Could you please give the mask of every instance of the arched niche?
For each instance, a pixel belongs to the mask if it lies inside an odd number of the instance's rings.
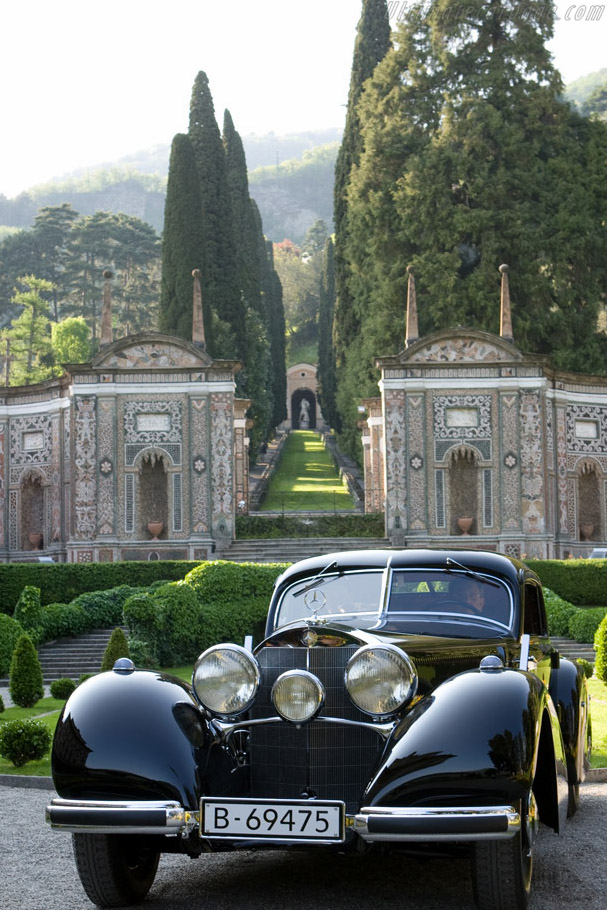
[[[170,512],[169,471],[171,464],[169,456],[165,451],[158,449],[151,449],[143,451],[137,460],[136,521],[136,530],[143,540],[151,535],[153,539],[168,539],[170,526]]]
[[[316,429],[317,419],[316,412],[317,408],[316,403],[316,395],[310,389],[296,389],[293,394],[291,401],[292,429]]]
[[[603,523],[601,501],[602,472],[600,466],[592,459],[583,459],[577,466],[577,516],[579,537],[583,540],[603,540]]]
[[[20,547],[24,550],[35,550],[42,549],[45,545],[45,485],[45,479],[36,471],[30,471],[22,477],[20,488],[21,513],[20,518]]]
[[[448,462],[449,522],[449,533],[453,535],[461,535],[478,534],[480,522],[479,499],[479,481],[478,458],[477,454],[471,447],[461,445],[451,451]]]

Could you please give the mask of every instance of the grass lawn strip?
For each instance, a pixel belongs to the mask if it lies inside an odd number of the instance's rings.
[[[355,506],[346,484],[337,471],[330,455],[318,434],[312,431],[293,431],[289,435],[285,444],[279,466],[271,478],[267,494],[261,506],[262,511],[317,511],[352,510]]]

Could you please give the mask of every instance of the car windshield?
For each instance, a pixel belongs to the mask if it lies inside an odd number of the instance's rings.
[[[332,620],[346,621],[358,628],[366,628],[376,625],[380,615],[382,595],[383,570],[363,570],[344,573],[328,572],[300,580],[285,590],[278,606],[275,619],[276,628],[298,620],[317,618],[323,621]]]
[[[507,586],[498,579],[474,572],[423,570],[394,570],[390,580],[387,608],[382,628],[397,631],[414,631],[432,635],[429,626],[447,622],[461,629],[461,624],[491,625],[499,635],[509,631],[513,624],[513,599]]]

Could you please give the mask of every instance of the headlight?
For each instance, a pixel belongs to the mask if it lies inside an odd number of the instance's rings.
[[[202,705],[212,712],[221,715],[238,715],[249,707],[255,696],[259,682],[260,672],[256,661],[249,651],[237,645],[216,645],[206,650],[198,659],[194,667],[193,686],[196,694]]]
[[[324,699],[324,691],[321,683],[316,676],[304,670],[294,670],[283,673],[275,682],[272,689],[272,700],[277,711],[283,719],[296,723],[302,723],[311,720],[322,706]]]
[[[351,699],[360,710],[368,714],[380,716],[396,712],[413,697],[417,684],[415,671],[408,657],[399,649],[391,645],[376,646],[368,645],[359,649],[348,662],[345,673],[345,683]]]

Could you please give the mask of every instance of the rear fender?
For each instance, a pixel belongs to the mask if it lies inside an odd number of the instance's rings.
[[[556,710],[562,732],[569,778],[569,782],[574,785],[583,782],[585,775],[585,765],[584,761],[589,721],[589,701],[586,677],[580,666],[561,656],[558,669],[552,669],[549,690]]]
[[[551,742],[542,749],[542,774],[547,775],[542,798],[545,819],[558,825],[560,793],[566,798],[566,787],[559,789],[558,778],[565,775],[563,747],[554,710],[544,686],[533,674],[520,671],[502,669],[489,671],[472,670],[452,677],[413,707],[396,730],[385,758],[363,797],[364,804],[371,806],[411,806],[418,805],[515,803],[526,798],[534,781],[542,732]]]

